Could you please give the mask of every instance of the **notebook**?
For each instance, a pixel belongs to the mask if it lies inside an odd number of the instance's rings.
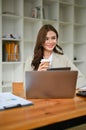
[[[26,99],[33,98],[73,98],[75,96],[76,84],[77,80],[77,76],[78,72],[76,71],[71,71],[62,70],[58,71],[26,71],[25,74],[25,89]]]

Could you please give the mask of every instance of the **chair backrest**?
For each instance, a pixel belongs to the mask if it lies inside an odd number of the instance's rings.
[[[25,97],[24,94],[24,83],[22,82],[13,82],[12,85],[12,93],[16,95],[16,96]]]

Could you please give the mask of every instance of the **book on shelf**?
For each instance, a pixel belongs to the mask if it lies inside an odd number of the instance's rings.
[[[19,48],[18,43],[16,43],[12,42],[11,45],[10,51],[11,57],[11,61],[18,61],[19,59]]]
[[[9,61],[10,61],[10,45],[9,41],[6,45],[6,60]]]
[[[11,41],[13,42],[5,42],[3,45],[3,61],[19,61],[19,46],[18,42],[17,42]]]

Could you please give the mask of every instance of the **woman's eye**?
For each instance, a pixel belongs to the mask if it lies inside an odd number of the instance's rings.
[[[52,39],[56,39],[56,37],[52,37]]]
[[[46,39],[44,40],[46,40],[50,39],[46,37]]]
[[[57,38],[54,36],[50,38],[46,37],[45,41],[46,39],[46,41],[50,39],[53,40],[55,40]]]

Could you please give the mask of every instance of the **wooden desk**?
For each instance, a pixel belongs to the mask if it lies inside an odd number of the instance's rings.
[[[32,99],[34,105],[25,107],[9,109],[10,110],[0,111],[0,130],[22,130],[33,129],[57,123],[62,122],[67,120],[67,121],[73,118],[78,118],[82,116],[86,116],[86,98],[75,97],[74,99]]]

